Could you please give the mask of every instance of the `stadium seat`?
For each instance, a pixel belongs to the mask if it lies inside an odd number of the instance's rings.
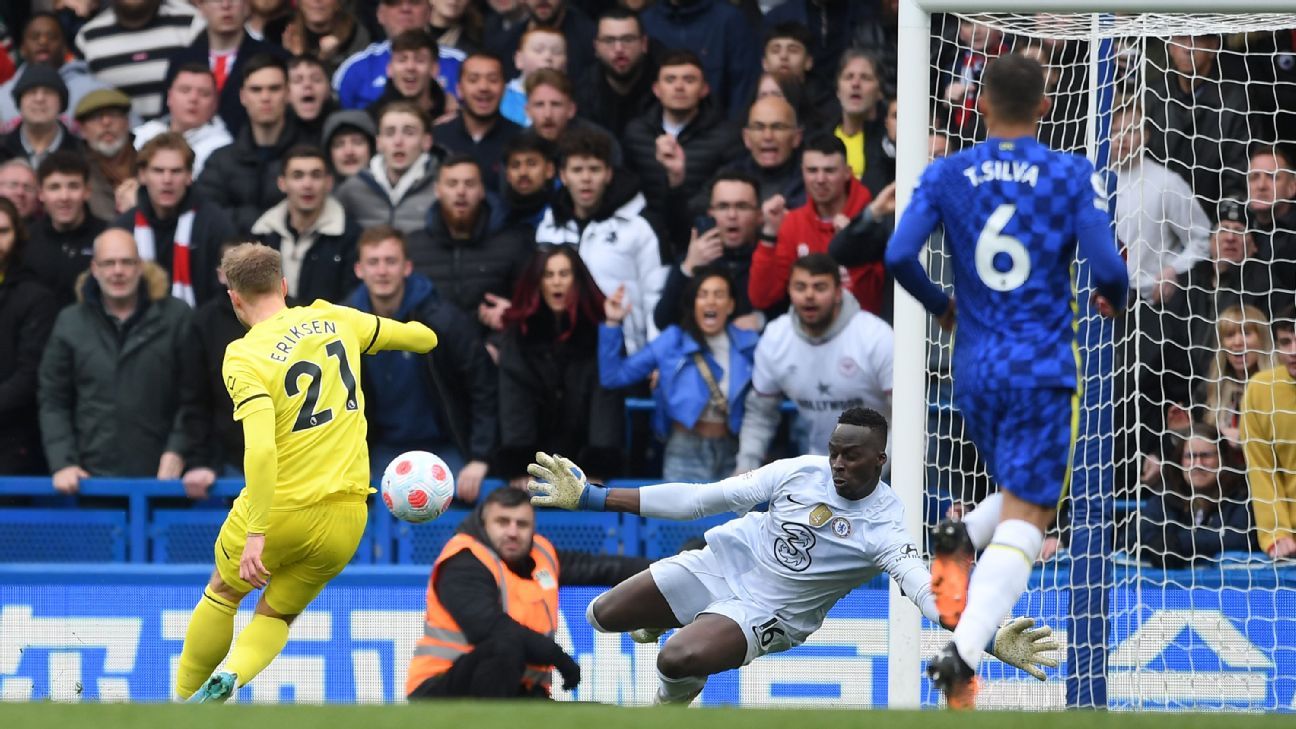
[[[125,511],[103,510],[6,508],[0,510],[0,553],[7,562],[123,562],[126,558],[128,536],[127,519]]]
[[[149,533],[151,544],[152,563],[172,564],[203,563],[210,564],[214,559],[214,543],[227,514],[225,509],[158,509],[153,512]],[[350,564],[369,564],[374,561],[372,535],[373,527],[370,523]]]
[[[211,563],[214,558],[214,542],[227,513],[226,510],[204,509],[173,510],[169,509],[158,509],[153,512],[149,533],[151,544],[152,562],[172,564],[195,563]]]
[[[435,520],[422,524],[413,524],[406,522],[397,522],[395,531],[396,543],[396,559],[398,564],[432,564],[465,518],[473,511],[469,509],[452,508]]]
[[[676,521],[644,518],[641,530],[644,547],[642,555],[654,560],[672,556],[678,553],[686,542],[693,539],[700,539],[708,529],[736,518],[735,514],[727,513],[712,516],[693,521]]]
[[[610,512],[591,512],[577,513],[541,510],[537,514],[537,532],[551,541],[556,549],[608,554],[619,554],[621,550],[621,522],[619,514]]]

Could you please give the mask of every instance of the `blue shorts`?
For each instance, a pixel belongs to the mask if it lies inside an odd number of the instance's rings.
[[[955,391],[954,402],[963,418],[967,433],[987,465],[991,478],[1008,492],[1025,501],[1039,506],[1057,507],[1069,489],[1076,432],[1078,428],[1078,399],[1073,389],[1008,389],[961,394]]]

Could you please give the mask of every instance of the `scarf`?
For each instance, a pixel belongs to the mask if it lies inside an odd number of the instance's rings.
[[[97,165],[114,190],[125,179],[135,176],[136,152],[131,141],[127,139],[122,148],[114,157],[105,157],[93,151],[87,155],[93,164]]]
[[[197,210],[191,209],[181,215],[178,220],[172,245],[171,278],[172,282],[171,295],[188,303],[192,308],[196,303],[192,283],[190,261],[190,243]],[[141,209],[137,208],[134,221],[134,236],[142,260],[157,261],[157,244],[154,233]]]

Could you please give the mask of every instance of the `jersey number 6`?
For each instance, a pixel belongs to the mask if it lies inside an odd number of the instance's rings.
[[[1016,205],[1002,203],[987,220],[978,238],[975,251],[976,272],[988,288],[1001,292],[1012,291],[1025,283],[1032,271],[1029,254],[1024,244],[1017,239],[1002,232],[1016,212]],[[1000,254],[1004,254],[1010,258],[1010,266],[1005,270],[1000,270],[996,265],[996,259]]]
[[[309,379],[306,389],[306,394],[293,426],[292,432],[299,432],[331,422],[333,415],[332,409],[325,408],[317,412],[315,408],[319,399],[323,369],[313,361],[303,360],[292,365],[286,373],[284,386],[287,396],[294,397],[300,393],[299,378],[306,375]],[[349,365],[345,348],[341,341],[334,341],[327,344],[325,349],[328,356],[337,358],[339,365],[339,376],[347,390],[346,410],[352,411],[358,409],[357,390],[356,380]]]

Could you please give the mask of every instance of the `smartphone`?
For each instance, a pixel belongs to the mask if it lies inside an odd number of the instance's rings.
[[[717,224],[715,218],[709,215],[702,215],[695,218],[694,227],[698,236],[702,235],[714,228]]]

